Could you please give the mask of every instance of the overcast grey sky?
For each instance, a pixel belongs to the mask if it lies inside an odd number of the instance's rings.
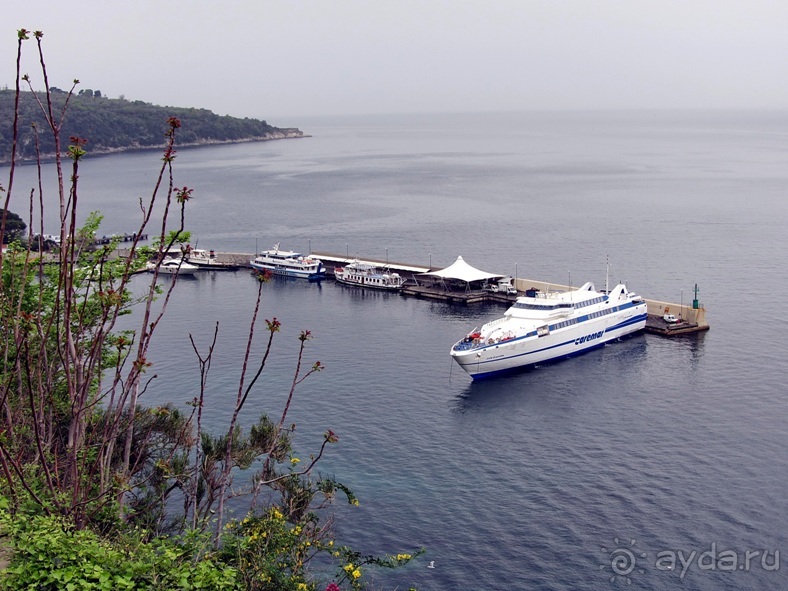
[[[281,117],[341,114],[631,108],[788,108],[788,0],[345,0],[136,0],[129,2],[106,0],[6,2],[0,20],[0,85],[13,87],[17,29],[42,30],[50,83],[65,89],[77,77],[81,88],[99,89],[106,96],[140,100],[161,105],[205,107],[220,114],[268,119],[274,125]],[[34,42],[29,41],[24,71],[35,75]]]

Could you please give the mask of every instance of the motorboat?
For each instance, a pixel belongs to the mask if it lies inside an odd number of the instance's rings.
[[[249,262],[254,270],[290,277],[306,278],[310,280],[319,280],[325,277],[326,270],[319,258],[292,251],[281,250],[278,242],[272,249],[263,251]]]
[[[182,275],[180,276],[192,275],[200,269],[198,266],[192,264],[181,258],[175,258],[167,256],[158,264],[152,261],[147,263],[147,268],[150,272],[154,272],[158,269],[159,274]]]
[[[356,260],[342,267],[335,268],[334,274],[336,281],[344,284],[383,290],[397,290],[401,289],[407,279],[388,269],[380,268],[373,264]]]
[[[209,270],[225,270],[234,271],[239,269],[239,265],[219,262],[217,258],[214,250],[209,250],[188,247],[184,259],[190,263],[202,269]]]

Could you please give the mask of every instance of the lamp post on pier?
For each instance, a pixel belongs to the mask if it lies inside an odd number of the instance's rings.
[[[680,289],[680,303],[679,316],[679,320],[683,320],[683,289]]]

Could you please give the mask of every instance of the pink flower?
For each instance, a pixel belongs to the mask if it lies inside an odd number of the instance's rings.
[[[335,583],[331,583],[326,587],[325,591],[341,591],[340,587]]]
[[[184,203],[188,201],[188,200],[192,198],[193,189],[189,188],[185,186],[181,189],[175,188],[176,198],[179,203]]]

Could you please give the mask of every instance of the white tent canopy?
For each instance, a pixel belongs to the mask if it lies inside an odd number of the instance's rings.
[[[490,273],[477,269],[470,265],[459,255],[455,262],[451,265],[441,270],[419,274],[418,277],[435,277],[444,280],[452,280],[466,284],[466,290],[470,283],[476,281],[485,281],[491,279],[496,279],[504,277],[503,275]]]

